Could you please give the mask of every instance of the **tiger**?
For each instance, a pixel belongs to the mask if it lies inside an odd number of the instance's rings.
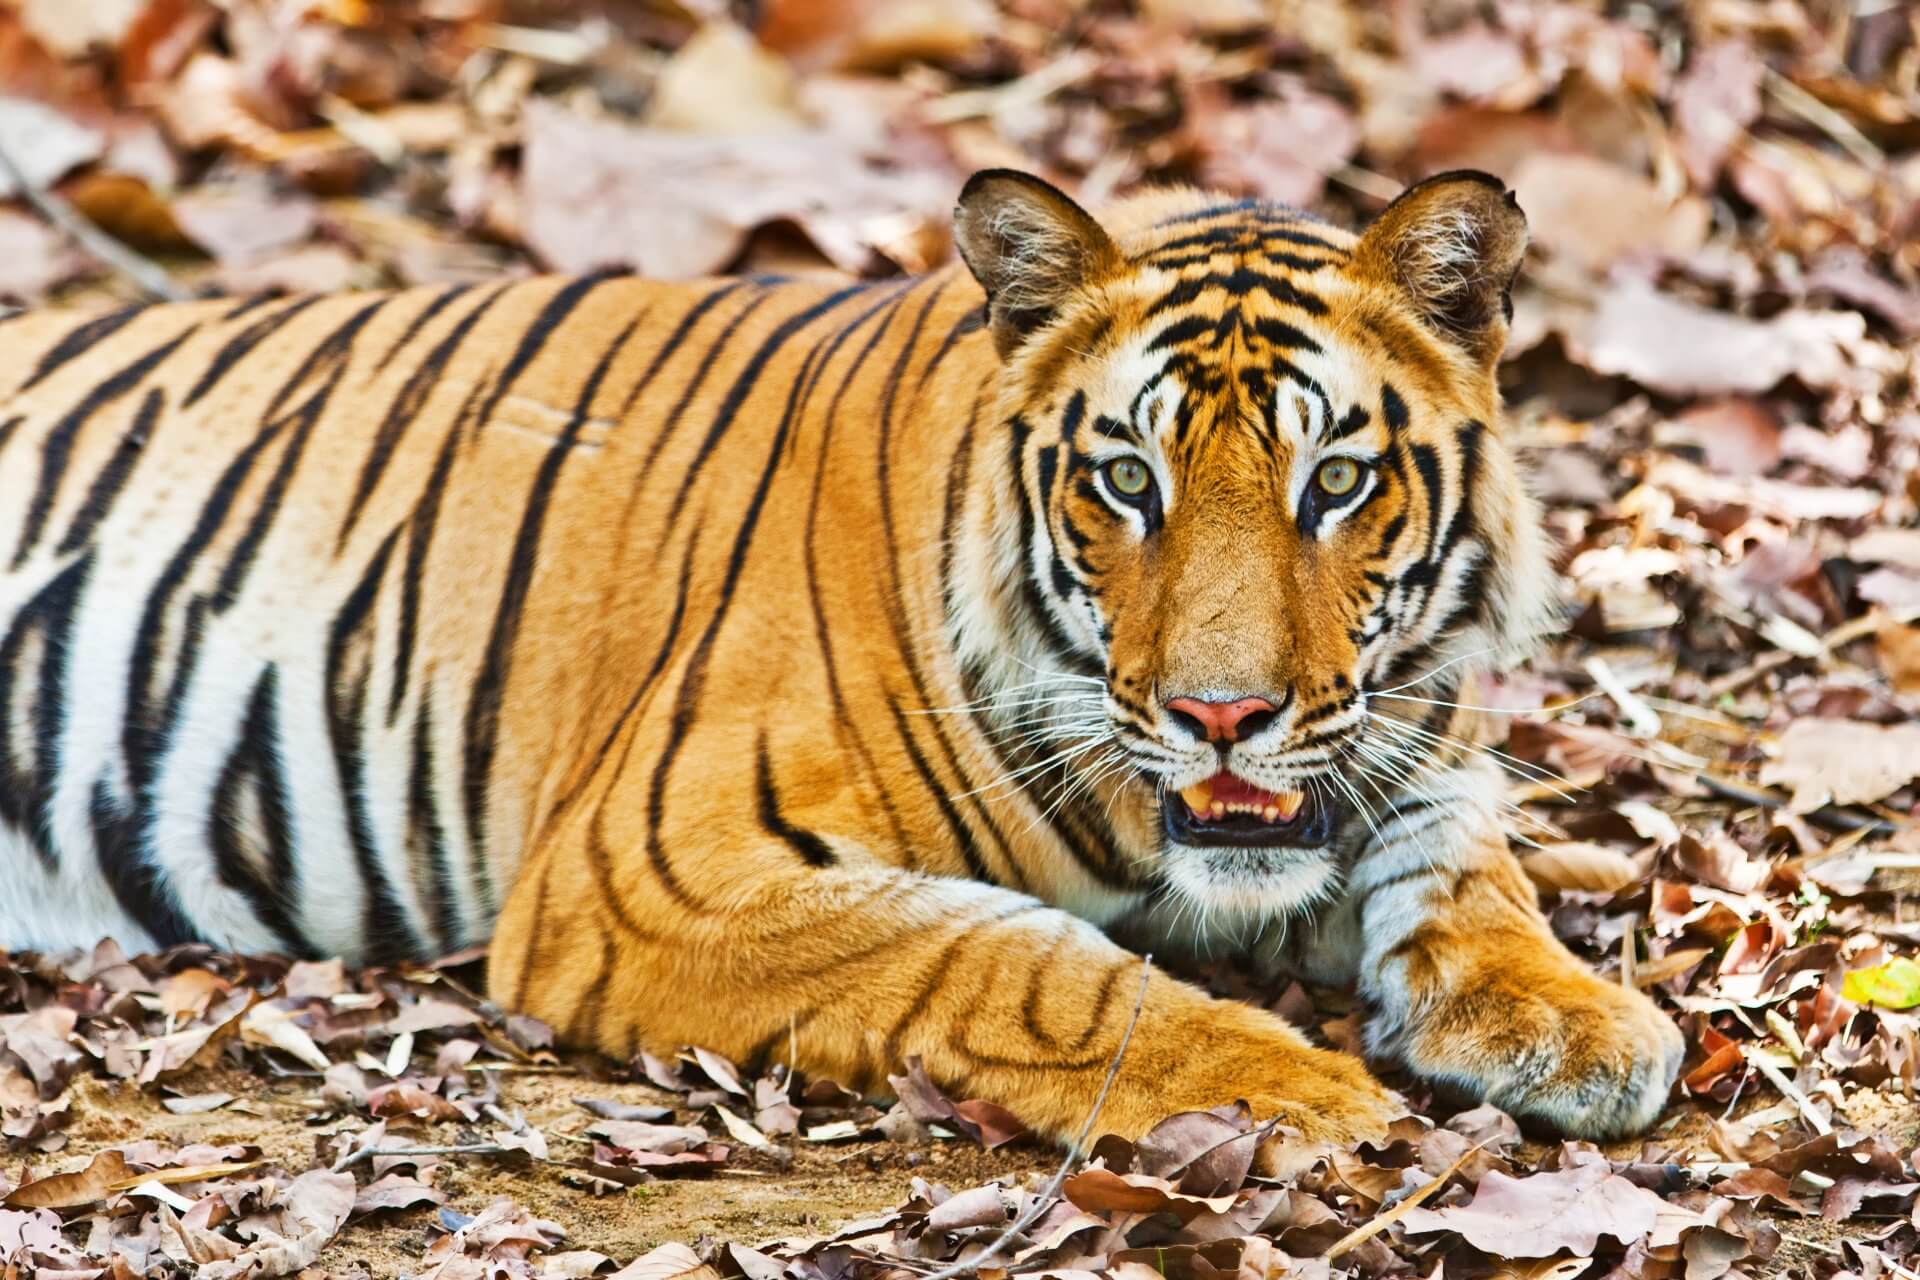
[[[1684,1052],[1679,1031],[1642,991],[1601,979],[1556,939],[1506,838],[1502,778],[1472,736],[1462,681],[1522,655],[1552,623],[1552,567],[1539,512],[1502,430],[1497,376],[1527,224],[1500,180],[1460,171],[1413,184],[1357,233],[1280,204],[1176,187],[1122,197],[1096,217],[1040,177],[990,169],[965,182],[952,223],[959,263],[895,279],[745,276],[663,284],[616,271],[348,294],[160,302],[83,315],[31,310],[0,321],[0,935],[9,949],[216,947],[380,966],[486,945],[491,998],[552,1025],[561,1043],[623,1059],[699,1044],[754,1068],[773,1060],[871,1092],[915,1057],[939,1087],[1006,1106],[1039,1135],[1063,1140],[1087,1120],[1136,1136],[1170,1113],[1243,1104],[1271,1133],[1347,1142],[1381,1134],[1406,1107],[1373,1065],[1564,1134],[1606,1139],[1642,1131],[1662,1108]],[[1323,1047],[1277,1014],[1177,976],[1177,959],[1232,951],[1277,974],[1354,993],[1361,1052]]]

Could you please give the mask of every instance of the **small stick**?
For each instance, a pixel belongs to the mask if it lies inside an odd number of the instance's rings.
[[[1805,656],[1782,649],[1761,656],[1746,666],[1717,678],[1707,685],[1705,691],[1708,697],[1717,699],[1778,668]],[[1820,646],[1829,659],[1833,651],[1873,633],[1882,625],[1883,619],[1870,613],[1843,622],[1819,637]]]
[[[1863,830],[1872,834],[1891,835],[1901,830],[1899,826],[1878,817],[1828,805],[1802,815],[1809,824],[1839,831]],[[1693,778],[1708,790],[1726,798],[1767,809],[1787,807],[1789,798],[1777,792],[1751,786],[1704,771],[1695,771]]]
[[[1078,1160],[1108,1096],[1142,1012],[1150,978],[1152,956],[1144,956],[1139,990],[1131,1016],[1102,1084],[1080,1132],[1051,1179],[1029,1208],[1006,1227],[989,1243],[984,1251],[968,1261],[954,1263],[929,1274],[923,1280],[950,1280],[975,1272],[1036,1220],[1050,1207],[1071,1169]]]
[[[355,1165],[381,1156],[406,1157],[419,1157],[464,1154],[503,1153],[508,1149],[496,1143],[485,1143],[437,1147],[393,1148],[365,1147],[335,1162],[331,1169],[335,1172],[343,1171]]]
[[[1484,1139],[1464,1152],[1436,1177],[1381,1212],[1367,1222],[1354,1228],[1332,1244],[1322,1256],[1329,1260],[1339,1257],[1379,1233],[1423,1203],[1463,1167],[1467,1160],[1487,1145]]]
[[[1759,1053],[1747,1052],[1743,1056],[1756,1069],[1787,1099],[1795,1105],[1810,1127],[1821,1137],[1831,1133],[1831,1126],[1813,1106],[1811,1100],[1776,1066]]]
[[[1787,77],[1770,68],[1765,71],[1765,85],[1781,106],[1820,130],[1867,169],[1879,169],[1886,164],[1886,154],[1843,115]]]
[[[87,220],[70,202],[30,180],[7,149],[0,145],[0,173],[9,178],[23,198],[51,223],[70,238],[86,254],[102,264],[128,277],[147,294],[163,301],[181,301],[193,296],[180,286],[157,264],[123,244]]]

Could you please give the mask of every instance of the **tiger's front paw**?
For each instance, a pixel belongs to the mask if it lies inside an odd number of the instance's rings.
[[[1383,1139],[1391,1122],[1407,1113],[1405,1102],[1379,1082],[1355,1056],[1319,1049],[1301,1048],[1268,1067],[1271,1073],[1259,1087],[1235,1091],[1238,1098],[1247,1102],[1257,1122],[1275,1121],[1313,1141],[1325,1141],[1344,1146]]]
[[[1430,1010],[1406,1036],[1400,1055],[1412,1071],[1438,1084],[1459,1088],[1522,1119],[1544,1123],[1565,1136],[1598,1140],[1622,1138],[1643,1132],[1659,1114],[1686,1055],[1680,1029],[1646,996],[1578,970],[1528,982],[1500,976],[1470,985]]]

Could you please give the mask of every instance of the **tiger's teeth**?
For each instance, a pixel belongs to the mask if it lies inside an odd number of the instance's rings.
[[[1222,802],[1214,801],[1211,806],[1210,813],[1212,817],[1217,819],[1224,816],[1226,812],[1226,807]]]
[[[1279,811],[1275,806],[1269,805],[1262,810],[1262,816],[1264,820],[1269,823],[1276,821]]]
[[[1212,807],[1212,788],[1210,780],[1205,780],[1182,789],[1179,793],[1191,813],[1200,816],[1206,815]]]
[[[1279,792],[1274,795],[1274,805],[1267,810],[1269,822],[1277,818],[1290,821],[1299,811],[1304,801],[1304,794],[1300,792]]]

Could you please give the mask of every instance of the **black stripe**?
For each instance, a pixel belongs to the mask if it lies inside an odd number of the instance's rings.
[[[674,526],[694,483],[775,353],[797,333],[848,298],[872,287],[865,284],[857,284],[837,290],[807,309],[789,317],[774,330],[749,359],[717,409],[704,438],[680,481],[665,521],[668,531]],[[718,352],[718,345],[706,358],[711,360]]]
[[[817,867],[828,867],[836,864],[839,860],[830,847],[814,832],[794,826],[782,814],[768,754],[766,735],[763,729],[757,743],[756,766],[756,791],[761,825],[770,835],[788,845],[808,864]]]
[[[254,685],[240,739],[223,765],[207,820],[207,839],[221,883],[245,896],[262,922],[275,932],[295,956],[310,957],[318,953],[300,927],[289,905],[301,901],[300,879],[294,857],[288,784],[282,766],[276,665],[268,663]],[[250,796],[260,820],[262,847],[250,847],[243,805]],[[265,861],[264,876],[256,871],[254,862]]]
[[[639,397],[676,352],[687,340],[701,319],[719,303],[746,285],[746,281],[735,281],[714,289],[689,308],[667,340],[657,351],[651,363],[623,401],[619,416],[624,419]]]
[[[953,844],[964,860],[970,877],[988,883],[996,882],[983,857],[974,833],[948,797],[951,788],[937,776],[925,754],[921,751],[906,717],[897,702],[889,694],[888,703],[900,741],[923,784],[926,793],[932,796],[950,832]]]
[[[605,350],[582,388],[569,421],[547,451],[524,503],[499,601],[491,625],[486,653],[467,705],[463,742],[463,795],[472,854],[472,868],[481,901],[492,911],[497,908],[496,890],[485,854],[489,834],[486,805],[499,729],[499,717],[523,612],[538,563],[545,520],[551,496],[609,369],[640,323],[637,316]],[[509,373],[524,368],[540,345],[603,277],[590,277],[570,284],[549,303],[509,367]],[[509,379],[504,375],[482,418],[497,404]]]
[[[231,608],[241,594],[263,543],[279,513],[313,431],[350,364],[354,340],[359,331],[389,299],[383,296],[365,305],[325,338],[309,354],[291,378],[280,386],[264,413],[269,421],[314,377],[325,370],[325,379],[309,398],[282,421],[296,423],[262,495],[255,502],[252,515],[224,566],[208,605],[216,614]]]
[[[141,848],[140,829],[128,808],[114,800],[106,778],[97,779],[89,803],[89,816],[99,869],[118,905],[164,949],[201,940],[199,934],[179,906],[158,868],[146,861]]]
[[[188,600],[181,623],[180,651],[164,698],[156,686],[160,683],[159,663],[167,616],[184,581],[220,530],[236,496],[266,448],[283,430],[276,424],[265,429],[230,462],[200,510],[199,518],[148,594],[129,666],[123,746],[133,789],[143,808],[143,826],[149,821],[155,799],[147,787],[178,712],[204,626],[207,599],[200,595]]]
[[[795,382],[754,491],[744,512],[730,551],[714,610],[690,657],[666,743],[655,764],[649,786],[647,851],[650,864],[665,890],[683,905],[694,906],[694,901],[673,871],[661,839],[662,805],[669,774],[691,726],[693,714],[703,690],[707,666],[753,544],[755,532],[796,418],[801,385]],[[726,420],[737,408],[779,346],[801,330],[801,322],[814,320],[844,299],[861,291],[863,285],[836,291],[820,303],[783,324],[755,354],[724,401],[712,431],[723,431]]]
[[[113,335],[146,310],[147,304],[134,304],[103,314],[74,327],[43,355],[31,374],[17,389],[22,392],[30,389],[63,366]]]
[[[821,588],[817,537],[823,488],[841,404],[865,363],[891,329],[905,302],[911,285],[900,287],[840,329],[824,351],[816,376],[823,374],[830,360],[858,328],[883,309],[887,312],[841,376],[822,420],[818,458],[813,471],[808,502],[804,561],[815,640],[822,660],[835,725],[852,743],[875,790],[895,839],[895,846],[912,866],[915,855],[887,786],[887,776],[880,769],[857,719],[851,714],[841,680]]]
[[[209,392],[239,361],[301,312],[323,300],[325,295],[315,295],[298,299],[270,315],[260,318],[232,338],[215,354],[181,402],[182,409],[190,407]],[[237,310],[229,315],[236,315],[241,313]]]
[[[1410,420],[1408,409],[1404,401],[1390,384],[1382,384],[1382,411],[1383,417],[1391,433],[1397,434],[1405,430]]]
[[[16,570],[23,565],[43,531],[67,465],[75,437],[96,412],[113,403],[136,386],[195,332],[190,328],[91,387],[82,400],[52,427],[42,444],[42,460],[38,480],[25,517],[11,567]]]
[[[442,310],[474,287],[469,284],[455,284],[440,291],[416,314],[403,331],[374,364],[372,374],[377,375],[385,370],[388,365],[420,332]]]
[[[151,437],[164,406],[164,393],[158,388],[151,388],[148,392],[128,429],[97,476],[56,549],[59,554],[75,553],[90,539],[98,525],[107,515]]]
[[[408,922],[407,915],[378,858],[369,797],[364,735],[375,644],[374,610],[401,527],[397,524],[380,545],[331,624],[326,654],[324,688],[328,735],[345,809],[349,839],[367,895],[362,935],[366,959],[376,964],[423,957],[425,949]]]
[[[95,559],[91,553],[67,566],[18,609],[0,646],[0,819],[26,835],[49,870],[57,870],[60,862],[52,842],[53,821],[52,798],[61,772],[60,749],[66,718],[65,698],[74,619]],[[26,722],[14,725],[14,706],[24,692],[15,685],[27,674],[25,653],[31,641],[38,650]],[[24,731],[27,745],[14,742],[15,727]],[[21,761],[30,751],[32,769],[22,768]]]
[[[520,376],[541,352],[557,330],[592,291],[609,280],[623,274],[624,270],[608,269],[570,280],[553,295],[523,332],[521,340],[493,384],[492,393],[475,420],[476,434],[491,425],[495,411]]]
[[[1276,303],[1295,307],[1311,315],[1320,316],[1327,314],[1328,306],[1317,295],[1301,290],[1286,278],[1241,265],[1228,272],[1185,278],[1149,305],[1145,314],[1147,318],[1194,302],[1210,290],[1221,290],[1231,297],[1246,297],[1256,292],[1262,293]]]
[[[477,408],[485,383],[476,383],[445,433],[425,489],[408,518],[407,554],[401,584],[401,599],[386,719],[390,727],[396,722],[410,682],[427,562],[460,440],[464,434],[465,425]]]
[[[922,370],[916,384],[916,394],[923,389],[933,372],[940,366],[956,344],[964,338],[983,330],[986,325],[986,307],[980,306],[968,310],[953,324]],[[1095,345],[1090,342],[1083,345],[1090,349]]]
[[[943,299],[947,285],[944,281],[929,289],[927,300],[916,315],[882,390],[880,427],[876,447],[876,477],[889,575],[886,601],[889,618],[920,707],[934,705],[907,620],[899,572],[901,558],[892,504],[891,449],[897,396],[914,353],[921,347],[920,336],[935,305]],[[1012,855],[1012,847],[977,790],[967,787],[969,805],[1001,851],[1017,888],[1027,888],[1026,875]],[[930,729],[948,767],[961,779],[968,777],[944,725],[936,718]],[[1069,432],[1077,425],[1077,415],[1071,405]],[[1078,397],[1078,414],[1084,414],[1085,398]]]
[[[376,432],[360,471],[348,509],[336,538],[335,553],[342,551],[377,483],[384,474],[393,452],[408,429],[423,417],[423,411],[434,390],[444,385],[446,369],[452,365],[458,348],[480,320],[511,286],[502,286],[483,297],[417,365],[396,394]],[[382,364],[395,353],[391,348],[382,359]]]
[[[450,890],[452,875],[444,826],[440,819],[438,790],[435,785],[435,754],[431,698],[423,698],[413,729],[407,800],[407,817],[409,860],[414,864],[424,860],[428,869],[427,885],[416,884],[416,889],[424,890],[438,946],[445,951],[464,941]]]
[[[761,291],[728,319],[721,331],[706,343],[692,375],[683,387],[675,403],[655,420],[660,426],[650,444],[634,484],[637,490],[645,484],[657,459],[671,440],[712,370],[718,366],[723,355],[730,347],[733,337],[749,317],[775,296]],[[631,401],[651,378],[671,350],[662,350],[629,397]],[[676,331],[676,337],[690,330],[689,320],[684,320]],[[705,448],[695,458],[696,468],[704,461]],[[703,302],[716,300],[718,295]]]

